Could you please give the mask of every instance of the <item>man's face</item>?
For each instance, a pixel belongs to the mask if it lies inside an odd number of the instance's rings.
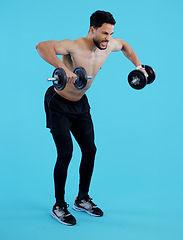
[[[93,41],[96,46],[101,50],[105,50],[106,49],[114,31],[113,32],[114,28],[114,25],[106,23],[104,23],[101,27],[97,29],[92,29],[94,30],[93,33]]]

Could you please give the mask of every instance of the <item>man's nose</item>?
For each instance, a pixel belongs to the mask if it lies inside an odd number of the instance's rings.
[[[110,36],[106,36],[105,40],[108,41],[110,40]]]

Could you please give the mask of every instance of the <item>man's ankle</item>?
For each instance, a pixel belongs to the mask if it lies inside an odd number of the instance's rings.
[[[56,199],[56,205],[60,207],[66,206],[65,205],[65,201],[64,200]]]
[[[79,191],[78,195],[77,200],[81,200],[88,197],[88,192]]]

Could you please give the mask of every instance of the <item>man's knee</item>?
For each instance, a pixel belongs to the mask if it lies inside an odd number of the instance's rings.
[[[67,165],[67,167],[70,162],[72,157],[72,148],[71,150],[63,151],[58,153],[57,162],[58,163],[60,163],[62,165]]]
[[[97,149],[95,145],[96,144],[91,144],[93,145],[88,145],[86,149],[85,147],[85,151],[84,149],[83,154],[85,154],[89,156],[94,158],[96,154]]]
[[[91,152],[94,156],[96,154],[97,150],[97,149],[95,145],[93,145],[91,149]]]

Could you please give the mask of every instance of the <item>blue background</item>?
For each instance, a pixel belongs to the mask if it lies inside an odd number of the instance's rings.
[[[172,1],[156,0],[149,2],[141,0],[117,1],[60,1],[56,0],[48,1],[43,0],[19,1],[4,1],[1,5],[0,73],[1,85],[0,101],[1,105],[1,118],[0,187],[1,191],[0,204],[0,238],[4,240],[17,239],[21,240],[46,239],[108,239],[112,238],[130,240],[164,240],[183,239],[183,195],[182,191],[183,179],[182,175],[183,159],[182,138],[183,134],[182,91],[183,87],[182,70],[183,60],[182,34],[183,18],[183,2],[179,0]],[[156,71],[157,77],[154,83],[140,91],[130,88],[127,82],[127,75],[135,66],[120,52],[111,54],[105,63],[87,94],[90,102],[95,129],[97,152],[95,169],[92,181],[90,193],[96,203],[104,210],[105,214],[103,218],[95,218],[83,213],[79,213],[69,208],[76,218],[78,223],[73,227],[68,227],[60,224],[50,216],[51,208],[54,203],[53,178],[53,172],[56,156],[56,150],[49,131],[45,127],[45,115],[43,105],[44,93],[50,85],[45,78],[52,76],[53,67],[41,59],[35,48],[36,44],[41,41],[48,40],[74,39],[86,36],[89,28],[89,16],[98,9],[109,11],[113,14],[117,22],[114,36],[126,40],[134,49],[142,62],[152,66]],[[69,169],[66,191],[66,200],[72,206],[78,190],[78,170],[80,159],[80,151],[78,145],[74,141],[74,154]]]

